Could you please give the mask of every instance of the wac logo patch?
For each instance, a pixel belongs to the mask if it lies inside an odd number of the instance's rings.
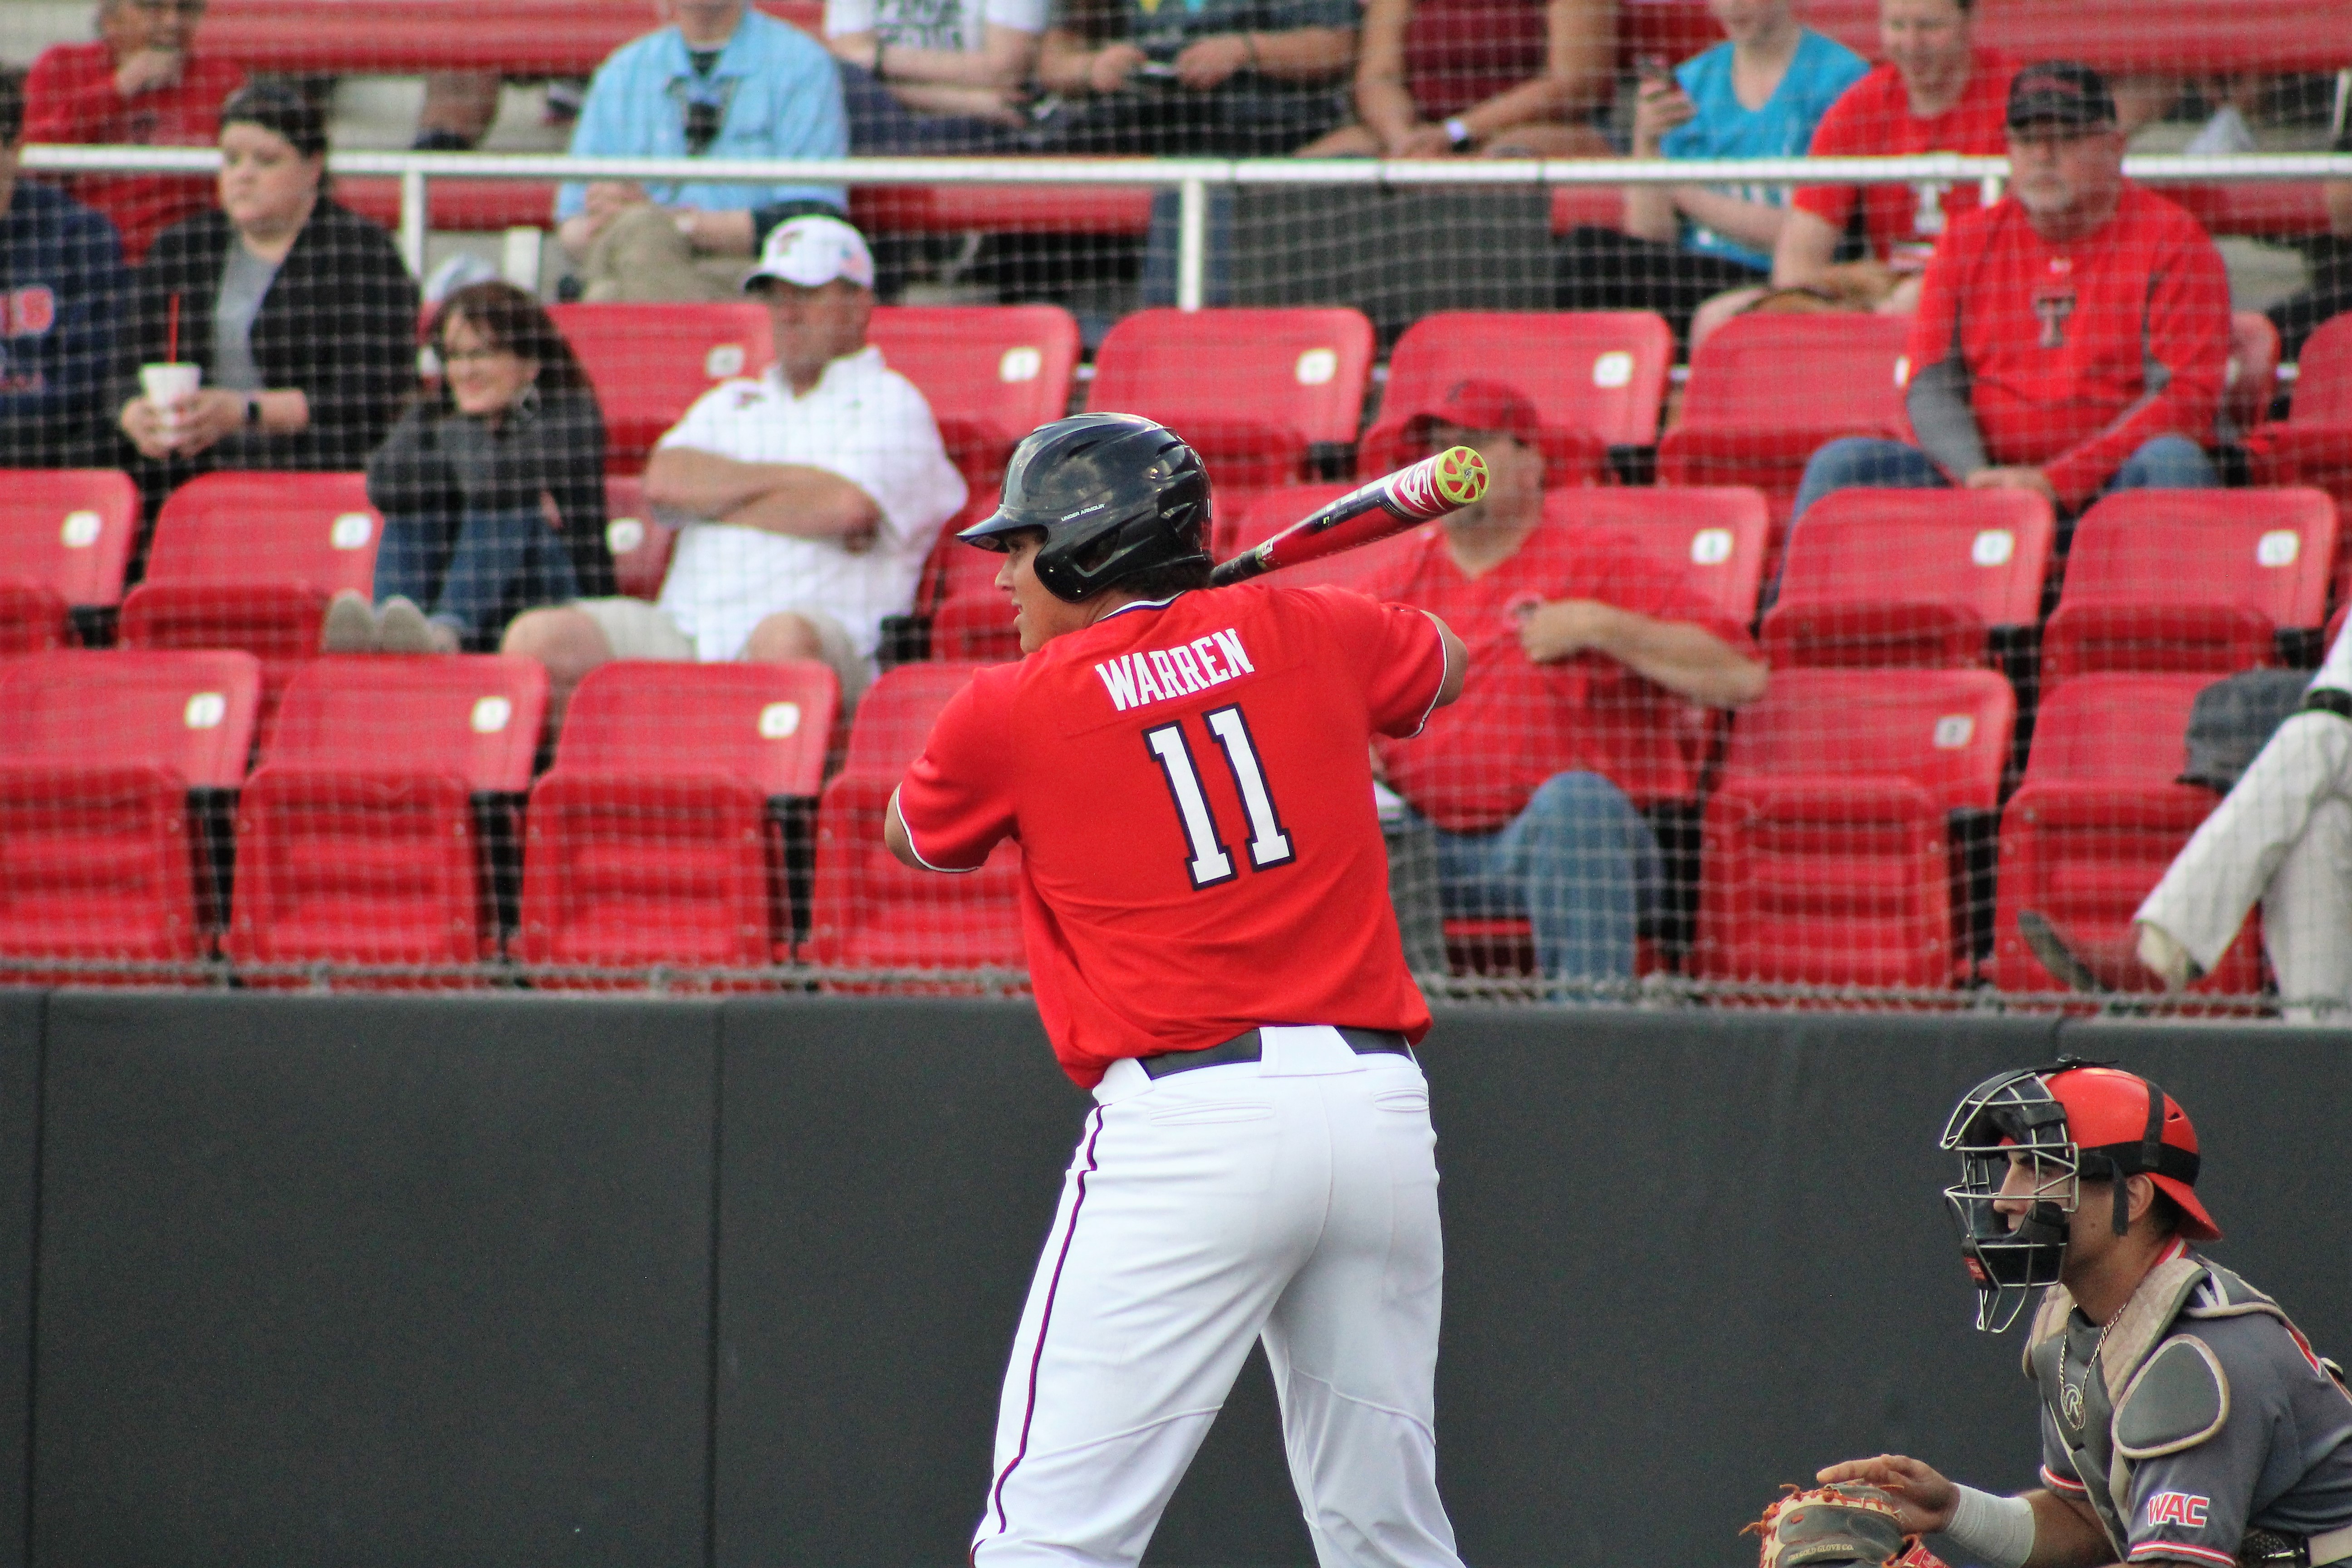
[[[2210,1499],[2205,1496],[2172,1491],[2156,1493],[2148,1499],[2145,1510],[2145,1526],[2151,1529],[2167,1523],[2201,1529],[2207,1523]]]

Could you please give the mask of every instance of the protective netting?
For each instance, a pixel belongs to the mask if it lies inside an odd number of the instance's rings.
[[[1202,4],[762,6],[688,0],[648,44],[635,0],[151,5],[112,0],[87,29],[0,12],[0,55],[23,67],[24,159],[0,236],[0,975],[66,983],[1006,991],[1025,985],[1016,844],[964,878],[908,870],[883,846],[891,793],[972,667],[1021,657],[992,556],[949,537],[992,508],[1012,447],[1034,426],[1084,408],[1146,413],[1191,439],[1211,471],[1220,560],[1444,443],[1477,446],[1496,481],[1479,508],[1269,581],[1339,584],[1431,610],[1470,647],[1466,691],[1418,738],[1374,747],[1375,798],[1406,955],[1430,994],[1504,1000],[2279,1013],[2352,1005],[2352,706],[2344,508],[2352,493],[2352,167],[2274,160],[2344,150],[2352,12],[2341,0],[1815,0],[1790,16],[1779,0],[1203,0]],[[1135,826],[1139,887],[1202,830],[1175,816]],[[842,156],[985,156],[982,176],[910,179]],[[1094,154],[1197,161],[1138,184],[1044,162]],[[1235,843],[1257,802],[1210,768],[1204,808]],[[2023,145],[2011,145],[2018,68],[2055,58],[2097,68],[2041,76]],[[1715,164],[1807,152],[1850,161],[1809,182]],[[1625,157],[1690,161],[1688,182],[1592,183]],[[625,156],[723,163],[697,181],[607,168]],[[1171,663],[1163,699],[1209,684]]]

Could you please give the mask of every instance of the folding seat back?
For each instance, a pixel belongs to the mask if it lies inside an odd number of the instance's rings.
[[[948,661],[1006,662],[1022,657],[1008,602],[994,580],[1003,563],[1003,555],[965,543],[955,536],[960,530],[992,513],[1000,499],[996,489],[974,491],[964,510],[942,528],[918,588],[917,613],[929,620],[930,658]]]
[[[1706,340],[1694,355],[1677,423],[1659,442],[1657,480],[1667,485],[1752,484],[1766,492],[1776,521],[1785,519],[1806,463],[1821,445],[1846,436],[1909,439],[1905,397],[1911,369],[1907,353],[1908,319],[1856,312],[1739,315]]]
[[[258,708],[261,675],[252,656],[236,651],[44,653],[0,662],[0,952],[79,959],[186,962],[208,954],[215,879],[207,826],[216,793],[235,789],[243,779]],[[141,977],[83,974],[84,980]]]
[[[1606,528],[1631,535],[1663,562],[1670,563],[1734,625],[1744,627],[1753,622],[1770,526],[1763,496],[1748,487],[1658,487],[1553,490],[1545,499],[1546,520],[1570,526]]]
[[[262,758],[237,805],[237,892],[225,949],[239,964],[469,965],[496,956],[499,931],[494,877],[513,846],[512,804],[527,788],[547,695],[546,671],[533,660],[515,657],[465,656],[433,658],[335,658],[312,660],[292,678]],[[302,984],[299,971],[274,977],[280,984]]]
[[[644,503],[642,482],[637,476],[608,475],[606,481],[607,506],[606,543],[613,559],[616,584],[622,594],[649,601],[657,599],[674,547],[677,530],[655,519]]]
[[[344,590],[370,593],[383,519],[368,499],[364,474],[299,472],[214,472],[191,480],[173,494],[158,515],[143,582],[151,585],[205,585],[292,584],[327,595]]]
[[[881,349],[886,362],[923,391],[950,456],[974,488],[993,488],[1014,445],[1037,426],[1063,416],[1068,407],[1082,342],[1076,321],[1066,310],[1050,304],[994,307],[883,307],[873,312],[867,340]]]
[[[1774,666],[1967,666],[1988,659],[1990,629],[2035,625],[2055,530],[2052,508],[2041,496],[2019,489],[1929,490],[1856,489],[1832,492],[1814,506],[1790,538],[1778,602],[1762,622],[1762,643]]]
[[[737,968],[762,967],[789,956],[795,929],[793,813],[783,802],[816,794],[839,705],[838,681],[828,668],[813,663],[696,666],[619,660],[595,669],[574,692],[553,766],[531,792],[517,955],[528,963],[643,968],[662,964]]]
[[[813,797],[817,795],[840,702],[838,681],[828,668],[815,663],[743,663],[708,665],[629,660],[602,665],[580,683],[568,710],[553,763],[560,770],[648,778],[721,773],[745,778],[767,796]]]
[[[2253,483],[2265,487],[2313,486],[2327,491],[2341,509],[2352,509],[2352,313],[2325,321],[2305,341],[2300,354],[2288,419],[2262,426],[2245,441]],[[2352,599],[2352,550],[2340,544],[2336,592],[2339,600]]]
[[[2305,341],[2299,355],[2289,422],[2294,424],[2352,426],[2352,314],[2339,315],[2321,324]]]
[[[1551,312],[1448,311],[1431,314],[1406,329],[1393,348],[1380,416],[1364,437],[1360,470],[1368,477],[1390,471],[1416,455],[1404,447],[1405,428],[1414,411],[1440,403],[1452,386],[1468,378],[1498,381],[1520,392],[1539,412],[1549,487],[1602,483],[1608,474],[1608,447],[1654,446],[1675,345],[1665,320],[1649,311]]]
[[[1375,350],[1373,327],[1363,314],[1351,309],[1228,309],[1191,311],[1151,308],[1131,313],[1113,326],[1097,353],[1089,408],[1143,415],[1170,426],[1196,447],[1220,489],[1254,489],[1305,479],[1310,453],[1353,447]]]
[[[1738,716],[1719,784],[1704,814],[1699,928],[1692,961],[1697,973],[1717,980],[1943,987],[1968,974],[1978,926],[1968,877],[1969,847],[1995,803],[2016,712],[2009,682],[1989,669],[1878,671],[1795,669],[1777,674],[1765,698]]]
[[[550,315],[581,359],[595,392],[606,429],[608,467],[630,471],[641,467],[652,446],[705,392],[730,378],[761,375],[772,358],[771,322],[765,307],[748,300],[740,302],[561,304],[550,307]]]
[[[811,937],[806,952],[811,962],[832,968],[946,970],[1018,969],[1024,964],[1019,910],[1019,851],[1010,841],[997,847],[979,870],[969,876],[943,877],[902,867],[882,847],[884,815],[906,768],[919,752],[941,709],[968,683],[978,667],[971,664],[903,665],[884,674],[860,701],[843,772],[826,786],[818,815]]]
[[[2281,662],[2276,635],[2283,631],[2315,636],[2325,623],[2338,527],[2334,503],[2318,489],[2137,490],[2115,492],[2094,504],[2077,525],[2060,601],[2045,630],[2043,676],[2051,685],[2090,670],[2234,670]]]
[[[2049,921],[2077,956],[2115,990],[2149,990],[2158,982],[2137,963],[2131,915],[2218,799],[2210,790],[2176,782],[2185,762],[2185,731],[2195,696],[2218,678],[2210,673],[2106,673],[2082,674],[2042,694],[2024,777],[2002,813],[1993,976],[2001,990],[2032,992],[2063,989],[2022,940],[2019,916],[2031,910]],[[2252,921],[2199,989],[2244,994],[2259,984],[2258,939]]]
[[[114,605],[121,601],[124,571],[140,520],[137,489],[126,475],[113,470],[0,470],[0,655],[64,646],[69,636],[69,607]]]

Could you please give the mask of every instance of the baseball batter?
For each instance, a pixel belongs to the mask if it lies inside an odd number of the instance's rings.
[[[1461,644],[1433,616],[1337,590],[1251,586],[1207,591],[1210,486],[1194,451],[1164,427],[1131,416],[1091,414],[1041,427],[1013,453],[1000,510],[961,537],[997,552],[1025,658],[982,671],[947,708],[895,797],[885,837],[901,861],[943,872],[973,868],[1006,837],[1023,847],[1025,940],[1038,1007],[1061,1065],[1095,1096],[1017,1331],[998,1418],[993,1476],[971,1551],[975,1565],[1136,1563],[1255,1341],[1264,1342],[1278,1390],[1291,1473],[1321,1563],[1454,1568],[1454,1537],[1434,1485],[1433,1393],[1442,1263],[1427,1087],[1410,1048],[1431,1021],[1402,959],[1370,777],[1370,737],[1411,735],[1462,683]]]
[[[2273,1301],[2189,1246],[2221,1235],[2192,1188],[2200,1165],[2196,1134],[2184,1110],[2151,1082],[2129,1073],[2063,1058],[2054,1067],[2003,1072],[1969,1091],[1951,1115],[1942,1147],[1961,1156],[1963,1180],[1947,1193],[1979,1290],[1979,1327],[2000,1332],[2018,1316],[2029,1292],[2047,1286],[2024,1348],[2024,1369],[2041,1394],[2042,1489],[2000,1499],[1953,1483],[1916,1459],[1888,1455],[1835,1465],[1819,1473],[1823,1483],[1867,1483],[1892,1494],[1908,1531],[1941,1531],[1973,1560],[1998,1568],[2085,1568],[2116,1561],[2221,1568],[2261,1563],[2315,1568],[2352,1560],[2352,1395]]]

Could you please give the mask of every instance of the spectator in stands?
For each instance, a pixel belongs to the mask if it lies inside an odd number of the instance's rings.
[[[2068,519],[2109,489],[2212,487],[2219,479],[2209,456],[2229,353],[2229,289],[2221,256],[2200,226],[2178,206],[2123,179],[2124,142],[2104,79],[2088,67],[2063,60],[2027,67],[2013,79],[2006,115],[2012,169],[2010,195],[1994,206],[1954,222],[1928,264],[1912,342],[1907,407],[1919,444],[1853,437],[1826,444],[1810,460],[1793,508],[1798,519],[1820,496],[1847,486],[2021,488],[2042,494]]]
[[[205,8],[204,0],[102,0],[97,11],[98,42],[52,46],[36,59],[26,80],[26,140],[39,143],[209,146],[219,133],[221,106],[244,82],[243,69],[233,62],[192,51],[191,44]],[[62,183],[70,195],[110,218],[120,234],[126,260],[137,265],[163,229],[205,208],[210,196],[202,175],[109,174],[73,175]]]
[[[1614,82],[1615,0],[1366,0],[1354,88],[1355,121],[1300,149],[1301,155],[1433,158],[1458,155],[1599,157],[1614,151],[1590,121],[1612,96]]]
[[[824,48],[797,28],[751,8],[747,0],[675,0],[675,23],[621,47],[598,68],[569,147],[572,155],[751,158],[837,158],[848,147],[839,74]],[[791,216],[845,211],[844,192],[835,185],[600,182],[564,184],[556,201],[561,241],[581,268],[586,298],[592,300],[723,300],[733,297],[764,235]]]
[[[2352,181],[2330,183],[2323,186],[2331,231],[2326,247],[2317,253],[2310,288],[2273,306],[2267,315],[2281,334],[2283,359],[2291,363],[2299,360],[2304,341],[2325,321],[2352,309]],[[2334,141],[2333,151],[2352,153],[2352,121],[2347,121]]]
[[[0,468],[89,467],[113,444],[104,439],[116,375],[114,323],[128,286],[115,232],[104,217],[53,189],[17,178],[24,106],[22,80],[14,71],[0,71]]]
[[[1334,129],[1346,111],[1340,83],[1353,63],[1359,17],[1357,0],[1201,0],[1175,5],[1157,0],[1120,0],[1108,39],[1090,41],[1070,15],[1058,16],[1045,36],[1038,72],[1041,87],[1059,100],[1041,124],[1040,146],[1060,153],[1256,157],[1283,155]]]
[[[1826,110],[1870,68],[1859,56],[1830,37],[1798,25],[1788,0],[1708,0],[1708,9],[1727,34],[1727,41],[1686,61],[1673,73],[1645,72],[1635,104],[1632,153],[1636,158],[1721,158],[1789,156],[1803,153]],[[1785,186],[1627,186],[1622,231],[1585,226],[1563,240],[1559,261],[1559,303],[1564,310],[1654,309],[1667,316],[1679,338],[1686,336],[1692,313],[1704,300],[1718,291],[1765,281],[1788,208]]]
[[[1916,309],[1920,274],[1949,219],[1978,206],[1977,184],[1817,185],[1797,189],[1774,244],[1769,284],[1721,294],[1699,309],[1691,333],[1693,350],[1722,321],[1763,301],[1768,309],[1871,310],[1885,314],[1909,314]],[[2006,153],[2005,105],[2015,65],[2005,57],[1972,41],[1975,0],[1879,0],[1879,35],[1885,61],[1841,95],[1816,128],[1809,150],[1811,156],[1908,155],[1939,152],[1994,155]],[[1862,212],[1866,248],[1863,258],[1840,263],[1836,257],[1856,207]]]
[[[1725,622],[1675,570],[1626,534],[1568,528],[1544,521],[1537,412],[1517,392],[1496,383],[1468,379],[1416,416],[1407,430],[1427,450],[1466,443],[1486,456],[1491,479],[1486,499],[1413,537],[1364,587],[1374,597],[1413,604],[1455,626],[1470,653],[1463,699],[1437,714],[1415,742],[1381,745],[1380,761],[1388,784],[1435,829],[1441,900],[1449,916],[1529,919],[1544,973],[1568,981],[1631,981],[1639,914],[1656,901],[1660,880],[1658,842],[1629,796],[1678,745],[1675,704],[1738,707],[1762,695],[1767,672],[1743,629]]]
[[[2217,965],[2253,905],[2262,904],[2263,941],[2291,1020],[2344,1023],[2346,1014],[2315,1020],[2319,1005],[2352,1009],[2352,625],[2347,625],[2311,682],[2302,709],[2282,723],[2215,811],[2202,824],[2135,914],[2140,961],[2176,991]]]
[[[604,529],[604,437],[600,409],[581,362],[532,296],[507,282],[492,280],[468,285],[451,295],[437,312],[427,335],[442,368],[442,384],[409,408],[368,463],[369,495],[385,521],[373,585],[381,620],[359,594],[340,595],[325,617],[325,651],[411,653],[493,649],[506,623],[523,609],[616,592]]]
[[[839,62],[852,152],[859,154],[949,155],[1013,149],[1030,122],[1024,109],[1048,8],[1044,0],[827,0],[823,19],[827,45]]]
[[[910,610],[917,577],[941,526],[967,497],[922,395],[865,341],[873,301],[874,262],[858,231],[838,219],[807,216],[773,231],[745,289],[763,298],[771,311],[775,362],[760,380],[731,380],[704,395],[659,443],[644,474],[646,502],[687,518],[657,605],[628,598],[589,599],[524,614],[508,629],[504,650],[538,658],[550,670],[551,725],[581,678],[609,658],[822,660],[836,672],[848,705],[870,684],[882,618]]]
[[[326,128],[319,108],[289,87],[262,82],[242,89],[222,110],[219,206],[165,230],[138,275],[129,337],[132,364],[177,359],[201,367],[201,390],[175,409],[157,408],[132,384],[125,387],[116,421],[142,460],[132,468],[152,505],[184,479],[212,468],[357,469],[381,441],[414,379],[418,290],[390,237],[380,226],[338,205],[325,190]]]

